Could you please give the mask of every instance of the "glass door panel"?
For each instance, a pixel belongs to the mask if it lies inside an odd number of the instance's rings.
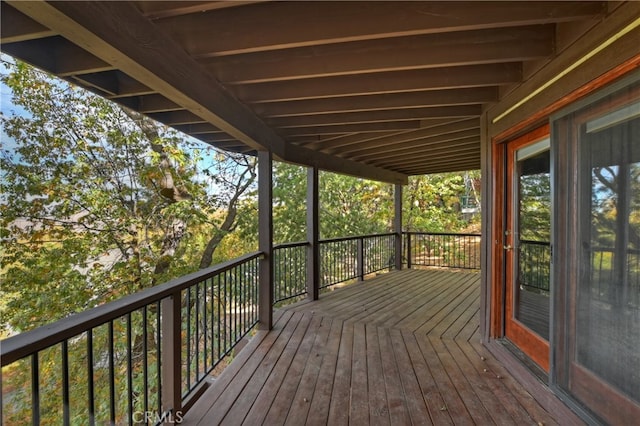
[[[548,137],[532,141],[526,137],[510,142],[507,146],[507,207],[505,237],[506,292],[505,305],[505,336],[541,367],[548,371],[549,365],[550,271],[550,223],[551,213],[550,168],[550,145]]]
[[[640,140],[631,139],[632,134],[640,137],[640,117],[597,131],[590,131],[587,124],[581,136],[581,146],[582,160],[580,166],[584,211],[591,214],[581,216],[581,239],[583,243],[581,278],[577,284],[576,305],[575,362],[627,396],[640,401]]]
[[[561,256],[566,273],[559,275],[562,287],[558,289],[556,311],[556,379],[558,384],[604,422],[612,424],[636,424],[640,415],[640,82],[630,86],[554,121],[554,137],[565,150],[559,150],[558,161],[560,165],[566,164],[566,171],[560,171],[558,184],[567,187],[566,194],[567,215],[558,219],[558,226],[567,241],[561,244]]]

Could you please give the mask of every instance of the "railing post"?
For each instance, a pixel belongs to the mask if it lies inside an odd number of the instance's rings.
[[[260,261],[259,276],[259,295],[258,299],[259,321],[259,328],[268,330],[272,328],[273,313],[272,311],[273,291],[273,260],[272,256],[273,234],[272,193],[272,153],[269,151],[258,151],[258,199],[259,209],[258,213],[259,249],[264,255]]]
[[[161,326],[162,330],[161,353],[161,358],[162,372],[161,376],[162,386],[162,408],[165,413],[170,411],[175,418],[182,410],[182,393],[181,389],[182,383],[182,369],[181,355],[182,351],[181,332],[181,291],[176,291],[169,297],[162,300],[161,305]]]
[[[364,238],[357,238],[357,274],[359,282],[364,280],[364,258],[365,260],[364,251]]]
[[[395,212],[394,217],[395,246],[395,270],[401,270],[403,265],[402,258],[402,192],[403,186],[400,184],[396,184],[394,192],[394,208]]]
[[[317,167],[307,167],[307,240],[308,244],[307,249],[307,273],[306,277],[307,283],[307,297],[311,300],[317,300],[319,296],[319,270],[320,266],[319,239],[319,176]]]
[[[407,232],[406,234],[407,244],[407,268],[410,269],[412,268],[412,255],[411,236],[411,232]]]

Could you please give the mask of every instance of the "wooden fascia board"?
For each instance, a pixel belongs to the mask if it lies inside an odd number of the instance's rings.
[[[387,181],[391,183],[401,183],[406,181],[405,175],[344,160],[328,161],[326,153],[320,159],[312,160],[318,152],[286,144],[283,139],[264,123],[247,107],[237,100],[178,45],[141,14],[134,5],[124,2],[52,2],[36,1],[32,2],[8,1],[11,6],[70,41],[165,96],[253,149],[271,151],[276,156],[284,160],[310,165],[320,162],[324,164],[323,168],[340,173],[353,174],[355,169],[361,177]]]
[[[542,69],[526,81],[522,83],[497,103],[487,109],[490,135],[500,134],[544,110],[554,103],[559,101],[574,91],[626,61],[639,55],[638,42],[640,38],[640,28],[636,28],[622,37],[590,59],[502,118],[495,122],[498,117],[564,71],[594,49],[640,17],[640,2],[630,1],[622,4],[603,20],[592,28],[568,48],[561,52]]]

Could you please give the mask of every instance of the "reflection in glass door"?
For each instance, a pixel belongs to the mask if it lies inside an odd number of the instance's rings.
[[[505,335],[510,340],[541,367],[548,371],[549,361],[550,277],[550,262],[551,258],[550,241],[551,198],[550,175],[550,149],[549,137],[531,142],[528,138],[516,140],[507,145],[507,217],[504,242],[507,285],[505,303]]]
[[[604,421],[611,424],[636,424],[640,415],[640,82],[636,86],[623,91],[618,97],[612,96],[560,119],[554,124],[556,137],[571,148],[577,160],[570,174],[576,177],[574,193],[568,200],[574,203],[575,219],[561,225],[576,232],[569,234],[566,262],[572,264],[562,297],[566,301],[558,306],[557,315],[559,319],[557,345],[557,382]]]

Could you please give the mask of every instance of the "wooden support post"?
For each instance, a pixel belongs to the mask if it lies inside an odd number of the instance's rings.
[[[161,375],[162,385],[162,408],[164,412],[170,411],[174,417],[182,414],[182,375],[181,377],[182,365],[181,356],[182,352],[181,329],[181,291],[176,291],[169,297],[162,300],[161,305],[161,326],[162,330],[161,351],[161,359],[162,371]]]
[[[259,226],[259,250],[264,254],[260,261],[259,282],[259,328],[270,330],[272,326],[273,314],[272,310],[273,292],[273,261],[272,254],[273,232],[272,197],[272,153],[269,151],[258,151],[258,201],[259,209],[258,214],[259,218],[258,222]]]
[[[359,282],[364,280],[364,258],[365,260],[364,251],[364,238],[358,238],[357,241],[357,274]]]
[[[319,269],[320,265],[319,252],[319,175],[317,167],[307,167],[307,240],[308,244],[307,251],[307,297],[311,300],[317,300],[319,296]]]
[[[411,237],[411,233],[407,232],[406,236],[407,246],[407,267],[409,270],[412,266],[412,254]]]
[[[403,265],[402,258],[403,245],[402,242],[402,222],[403,224],[402,215],[403,210],[402,199],[402,195],[403,189],[401,184],[396,184],[394,189],[394,208],[395,212],[394,217],[395,246],[395,270],[401,270]]]

